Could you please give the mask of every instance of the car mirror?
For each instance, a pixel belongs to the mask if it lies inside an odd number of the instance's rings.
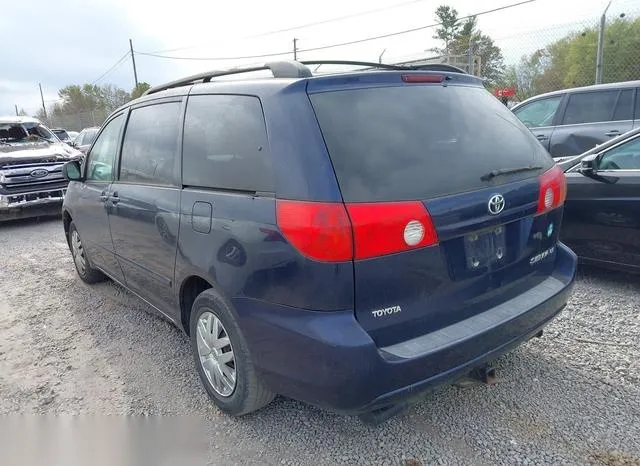
[[[80,163],[77,161],[71,161],[64,164],[62,168],[62,173],[65,179],[72,181],[82,181],[82,175]]]
[[[591,155],[581,160],[580,171],[583,175],[590,177],[594,176],[597,170],[597,155]]]
[[[598,166],[600,159],[601,154],[592,154],[582,159],[580,163],[580,167],[578,171],[584,176],[595,180],[601,182],[609,184],[613,184],[617,182],[619,178],[608,176],[603,176],[598,173]]]

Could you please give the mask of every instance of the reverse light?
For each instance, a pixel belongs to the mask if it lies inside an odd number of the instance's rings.
[[[537,214],[542,214],[554,209],[564,204],[567,193],[567,184],[565,175],[563,171],[559,166],[555,166],[540,176],[540,182]]]
[[[404,239],[405,243],[409,246],[415,246],[419,244],[423,239],[425,234],[425,230],[424,225],[420,222],[416,220],[411,220],[406,224],[404,231]]]

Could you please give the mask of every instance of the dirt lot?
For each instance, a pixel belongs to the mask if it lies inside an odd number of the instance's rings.
[[[210,445],[204,463],[217,464],[542,464],[640,464],[640,279],[591,269],[581,273],[570,305],[541,338],[530,342],[497,362],[499,385],[462,389],[446,387],[429,396],[424,402],[377,428],[367,427],[354,418],[333,415],[291,400],[279,399],[261,412],[239,420],[226,417],[210,404],[195,372],[186,337],[125,290],[109,282],[91,287],[77,279],[59,220],[0,224],[0,413],[195,415],[206,424]]]

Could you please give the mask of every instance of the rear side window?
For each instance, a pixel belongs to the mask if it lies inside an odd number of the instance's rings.
[[[273,176],[268,151],[266,129],[261,105],[258,98],[249,96],[223,95],[197,95],[189,97],[185,119],[183,146],[183,185],[220,189],[273,192],[274,188]]]
[[[563,96],[556,96],[532,102],[519,108],[514,112],[519,119],[529,128],[533,128],[549,126],[552,124],[555,115]]]
[[[483,88],[452,85],[447,86],[407,85],[407,86],[337,91],[314,94],[310,96],[337,175],[344,200],[350,202],[420,200],[492,186],[481,178],[492,170],[537,166],[542,167],[540,171],[522,172],[494,179],[493,185],[535,176],[553,165],[552,159],[527,128],[502,104]]]
[[[613,117],[613,121],[632,120],[633,118],[633,99],[634,89],[627,89],[620,92],[614,111]]]
[[[169,102],[132,109],[124,136],[121,159],[119,180],[125,182],[160,185],[177,185],[177,175],[179,167],[178,152],[178,140],[181,102]]]
[[[563,121],[564,125],[611,121],[614,108],[618,97],[619,91],[615,90],[605,91],[580,93],[570,94]]]

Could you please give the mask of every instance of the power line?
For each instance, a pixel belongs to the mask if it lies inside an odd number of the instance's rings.
[[[106,71],[96,79],[92,82],[92,86],[104,78],[110,73],[116,69],[117,67],[123,63],[125,59],[129,57],[130,53],[128,50],[123,56]]]
[[[366,38],[339,43],[304,49],[298,49],[297,53],[315,51],[346,46],[406,34],[439,26],[443,23],[435,23],[428,25],[404,30]],[[216,61],[250,59],[273,57],[290,54],[290,50],[265,54],[247,56],[231,57],[181,57],[162,55],[153,53],[135,52],[140,55],[144,55],[159,58],[181,60],[201,60]],[[536,0],[527,0],[511,4],[458,18],[463,20],[515,7],[534,2]]]
[[[258,55],[245,56],[231,57],[216,57],[212,58],[208,57],[181,57],[161,55],[152,53],[140,52],[135,51],[135,54],[140,55],[149,56],[159,58],[179,60],[201,60],[205,61],[220,60],[234,60],[247,59],[264,58],[277,56],[282,55],[287,55],[291,54],[291,49],[283,52],[262,54]]]
[[[288,32],[325,24],[342,21],[344,20],[398,8],[423,2],[427,0],[412,0],[401,3],[395,4],[351,14],[318,21],[267,32],[243,37],[237,39],[235,40],[240,40],[256,38]],[[153,54],[159,54],[196,48],[201,46],[202,44],[190,46],[154,51],[148,53]]]

